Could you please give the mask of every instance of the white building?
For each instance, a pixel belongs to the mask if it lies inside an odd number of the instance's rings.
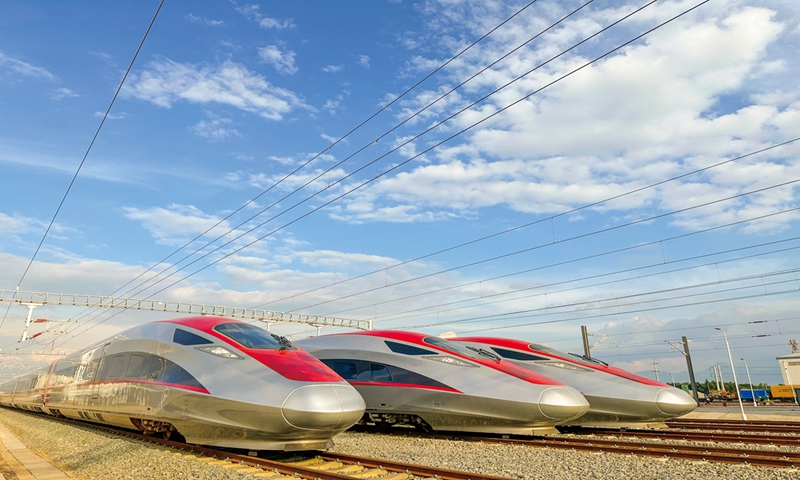
[[[775,357],[778,361],[780,370],[783,378],[783,385],[800,385],[800,353],[793,353],[779,357]]]

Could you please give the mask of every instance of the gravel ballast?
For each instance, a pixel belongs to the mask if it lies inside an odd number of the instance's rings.
[[[480,444],[467,442],[388,435],[347,432],[336,437],[333,452],[378,458],[520,479],[634,479],[638,480],[672,478],[698,479],[723,478],[727,480],[762,479],[800,479],[800,470],[795,470],[658,459],[628,455],[604,454],[503,445]],[[206,464],[159,447],[58,422],[49,418],[0,408],[0,421],[30,449],[77,478],[92,479],[134,478],[140,480],[176,478],[187,479],[257,479],[254,475]]]
[[[179,479],[216,480],[238,479],[243,480],[264,480],[255,476],[212,465],[178,455],[173,451],[134,440],[61,423],[46,417],[0,408],[0,421],[28,448],[75,478],[84,479],[126,479],[149,480]]]
[[[791,479],[800,480],[800,470],[735,465],[604,453],[596,453],[505,445],[499,445],[365,433],[346,432],[334,438],[336,445],[332,451],[350,455],[368,456],[409,463],[416,463],[457,470],[462,470],[517,479],[568,480],[601,479],[639,480],[676,478],[681,479],[701,479],[718,478],[727,480],[772,479]]]

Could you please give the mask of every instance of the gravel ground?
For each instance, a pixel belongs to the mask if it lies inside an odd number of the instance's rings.
[[[513,446],[495,445],[384,435],[347,432],[336,437],[334,452],[373,457],[521,479],[573,480],[598,479],[635,479],[639,480],[673,478],[695,479],[723,478],[727,480],[762,479],[787,479],[800,480],[800,470],[748,467],[677,460],[665,460],[623,455],[603,454]],[[0,408],[0,421],[29,448],[77,478],[88,479],[135,479],[139,480],[184,479],[257,479],[252,475],[202,463],[161,448],[126,439],[60,423],[47,418]]]
[[[334,438],[336,445],[332,451],[355,455],[368,456],[410,463],[416,463],[458,470],[472,471],[509,478],[559,480],[610,479],[640,480],[673,478],[694,479],[723,478],[727,480],[772,479],[800,479],[800,470],[794,470],[660,459],[614,454],[604,454],[514,446],[496,445],[374,434],[346,432]]]
[[[81,479],[126,479],[149,480],[179,479],[216,480],[236,479],[241,480],[264,480],[255,476],[212,465],[178,455],[169,450],[112,435],[108,435],[60,423],[51,419],[0,408],[0,421],[31,450],[60,468],[64,469],[68,475]]]

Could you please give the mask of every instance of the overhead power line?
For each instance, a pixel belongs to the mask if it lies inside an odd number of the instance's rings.
[[[653,221],[662,218],[675,215],[700,208],[740,198],[772,189],[778,188],[800,182],[800,178],[793,180],[743,193],[665,213],[597,230],[576,235],[562,239],[555,243],[549,242],[471,262],[430,273],[385,284],[380,286],[301,307],[298,310],[303,310],[317,306],[327,304],[395,286],[409,283],[423,279],[495,261],[573,241]],[[678,237],[688,236],[687,233]]]
[[[590,0],[552,24],[517,47],[501,57],[414,113],[401,122],[379,136],[374,142],[370,142],[325,170],[312,177],[301,185],[237,225],[181,258],[177,261],[123,294],[127,295],[135,290],[137,295],[190,266],[206,257],[235,242],[246,235],[251,233],[277,218],[319,195],[369,166],[396,152],[426,134],[436,129],[448,121],[539,68],[615,25],[621,21],[655,2],[654,0],[620,20],[606,27],[600,31],[510,82],[460,110],[453,115],[412,137],[350,174],[330,184],[325,188],[278,214],[237,235],[215,248],[202,254],[199,258],[179,268],[177,266],[201,252],[207,247],[226,237],[238,229],[294,195],[351,159],[369,147],[423,112],[500,61],[555,27],[579,11],[594,0]],[[157,280],[155,279],[172,269],[177,269],[168,275]],[[147,283],[154,280],[156,281],[148,286]]]
[[[316,207],[302,215],[271,231],[225,254],[202,267],[151,294],[155,295],[179,283],[233,255],[265,239],[356,191],[446,143],[538,93],[592,64],[619,50],[697,8],[710,0],[705,1],[667,20],[611,50],[589,61],[502,108],[431,146],[419,153],[395,165],[386,171],[378,174]],[[340,183],[378,161],[379,157],[347,175],[334,183],[290,207],[250,230],[219,246],[173,272],[163,277],[149,287],[164,281],[190,266],[267,223],[285,214],[329,189],[333,185]],[[513,81],[503,86],[437,124],[440,125],[484,99],[511,84]],[[579,43],[584,42],[655,2],[650,2]],[[518,79],[576,47],[573,46],[517,78]]]
[[[596,318],[600,318],[614,316],[635,314],[639,313],[672,309],[693,306],[707,305],[716,303],[757,298],[768,296],[777,296],[800,293],[800,289],[794,288],[773,292],[756,294],[704,301],[693,302],[664,306],[638,309],[601,314],[554,320],[497,326],[493,326],[472,330],[469,333],[514,328],[538,325],[560,323]],[[485,316],[482,319],[492,320],[491,316]],[[794,283],[793,279],[785,283]],[[531,315],[528,317],[535,317],[536,315]],[[543,314],[537,316],[543,316],[548,314]]]
[[[400,168],[406,164],[483,123],[560,81],[612,54],[705,4],[711,0],[705,0],[634,37],[618,46],[547,83],[543,86],[511,103],[465,128],[436,143],[418,154],[413,156],[368,180],[327,201],[280,227],[242,246],[237,248],[217,259],[187,275],[152,293],[151,296],[157,294],[229,257],[320,210],[382,177]],[[273,217],[276,218],[308,200],[327,190],[326,188]],[[354,175],[379,159],[376,159],[346,176],[335,183],[339,183]],[[173,272],[160,280],[161,282],[178,272]],[[94,325],[95,326],[105,322],[112,316]],[[635,11],[623,18],[624,19],[635,13]]]
[[[461,50],[455,55],[437,67],[413,85],[397,96],[335,141],[325,149],[312,157],[276,182],[198,235],[191,239],[140,274],[116,289],[110,295],[115,294],[144,276],[195,242],[278,186],[350,136],[381,113],[389,108],[434,75],[507,23],[538,1],[533,0],[518,10],[482,36]],[[280,200],[256,213],[226,232],[209,241],[203,246],[182,258],[172,265],[155,274],[149,279],[143,281],[140,285],[132,287],[119,296],[127,295],[162,274],[238,229],[247,223],[258,217],[277,204]],[[384,137],[424,111],[446,96],[447,94],[440,97],[378,137],[379,140]],[[352,154],[323,173],[327,173],[364,150],[375,142],[370,142],[362,147]],[[299,191],[311,182],[321,177],[321,174],[281,199],[282,200]],[[590,0],[571,13],[570,16],[590,3],[595,0]],[[77,318],[83,316],[84,312],[80,313]]]
[[[624,283],[648,278],[728,263],[800,249],[800,246],[791,247],[707,263],[618,279],[588,284],[560,290],[550,290],[545,292],[499,300],[487,301],[487,299],[496,298],[533,290],[542,290],[551,287],[601,278],[648,269],[666,265],[661,262],[653,264],[556,282],[476,297],[417,308],[410,310],[375,316],[372,319],[374,323],[381,321],[394,321],[428,315],[433,313],[440,314],[465,309],[483,307],[490,305],[509,302],[578,290],[620,283]],[[694,256],[670,261],[669,265],[758,247],[779,242],[769,242],[756,245],[707,254]],[[447,307],[480,300],[480,304],[460,306],[443,310],[439,307]],[[796,236],[793,240],[800,239]]]
[[[147,28],[123,77],[91,140],[89,145],[76,170],[60,202],[39,243],[17,284],[17,290],[19,289],[30,269],[58,215],[66,200],[104,124],[134,64],[165,1],[161,0],[155,13]],[[0,329],[5,321],[11,304],[10,303],[0,324]]]
[[[753,288],[763,288],[774,285],[782,285],[798,281],[794,276],[790,280],[777,281],[769,283],[763,282],[763,278],[791,275],[797,274],[797,268],[793,268],[733,278],[680,286],[625,295],[555,304],[548,304],[542,307],[519,310],[510,312],[472,317],[463,319],[451,320],[408,326],[409,329],[448,325],[473,323],[477,321],[500,319],[507,320],[511,319],[548,316],[565,314],[561,309],[583,307],[579,313],[595,310],[620,309],[627,307],[648,303],[655,303],[698,296],[723,293]],[[656,295],[740,282],[762,279],[761,283],[740,287],[729,288],[695,294],[688,294],[674,297],[658,298],[626,303],[619,303],[622,301]]]

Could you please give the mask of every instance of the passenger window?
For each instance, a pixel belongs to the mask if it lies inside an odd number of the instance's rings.
[[[214,343],[210,340],[209,340],[191,332],[180,329],[176,329],[173,336],[173,342],[178,344],[185,345],[201,345]]]
[[[343,361],[333,361],[332,369],[345,380],[356,379],[357,375],[357,368],[355,362]]]
[[[202,388],[204,388],[202,384],[183,368],[171,361],[165,359],[166,368],[160,380],[163,382]]]
[[[451,387],[438,381],[420,374],[395,366],[388,366],[391,375],[393,383],[400,383],[434,387],[450,389]]]
[[[131,354],[130,358],[125,376],[127,378],[138,378],[142,373],[142,368],[144,361],[145,356],[138,354]]]
[[[152,356],[147,369],[145,372],[144,379],[147,380],[157,380],[163,372],[165,365],[165,359],[156,356]]]
[[[392,377],[386,365],[372,363],[370,366],[370,376],[372,381],[379,382],[392,382]]]
[[[121,377],[124,370],[125,364],[125,354],[120,354],[122,355],[117,355],[111,358],[110,366],[108,376],[108,378],[117,378]]]

